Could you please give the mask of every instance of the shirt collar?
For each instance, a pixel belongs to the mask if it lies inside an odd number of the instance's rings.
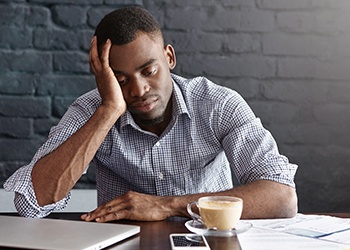
[[[191,117],[187,107],[186,103],[181,90],[177,83],[172,78],[173,88],[172,98],[173,104],[173,112],[172,110],[173,119],[183,114],[186,114],[190,119]],[[130,125],[134,127],[139,129],[139,127],[134,120],[130,112],[127,110],[119,119],[120,128],[122,128],[127,125]]]

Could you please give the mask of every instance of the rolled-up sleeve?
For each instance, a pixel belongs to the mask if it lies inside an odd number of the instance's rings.
[[[220,115],[220,128],[223,135],[223,146],[231,166],[232,170],[240,182],[243,184],[259,180],[269,180],[295,187],[294,179],[298,166],[289,162],[287,157],[280,154],[275,140],[269,131],[264,128],[259,118],[256,117],[246,102],[238,94],[235,99],[226,102]]]
[[[32,164],[19,168],[4,184],[5,191],[11,192],[15,192],[14,204],[16,209],[20,215],[25,217],[40,218],[44,217],[48,215],[55,210],[63,210],[67,205],[70,199],[70,192],[66,197],[59,201],[55,203],[46,205],[42,207],[38,204],[32,184],[31,177]]]

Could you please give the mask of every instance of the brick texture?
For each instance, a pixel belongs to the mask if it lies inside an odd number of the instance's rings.
[[[350,205],[348,194],[350,173],[347,168],[350,163],[350,139],[349,135],[350,115],[350,52],[349,48],[350,42],[350,2],[346,0],[283,0],[210,0],[206,1],[164,0],[158,1],[142,0],[1,0],[0,5],[0,184],[20,166],[29,162],[37,149],[44,141],[51,126],[55,125],[75,98],[96,86],[88,64],[88,53],[95,26],[104,15],[114,9],[130,4],[143,5],[160,20],[166,40],[176,48],[178,65],[173,72],[188,77],[204,75],[222,85],[237,90],[249,103],[256,114],[275,137],[282,153],[299,166],[296,178],[300,212],[348,212]],[[76,188],[91,188],[95,186],[93,167],[78,183]]]

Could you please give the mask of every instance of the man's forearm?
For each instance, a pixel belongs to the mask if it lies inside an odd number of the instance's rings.
[[[296,214],[298,209],[297,202],[297,197],[295,188],[282,184],[273,181],[265,180],[260,180],[244,185],[238,187],[232,190],[235,194],[243,199],[243,209],[242,218],[246,219],[271,218],[287,218],[292,217]]]
[[[168,198],[167,204],[173,212],[172,216],[188,216],[186,209],[187,204],[191,201],[195,201],[204,196],[220,195],[235,196],[243,199],[243,210],[242,217],[243,219],[266,218],[280,218],[293,217],[297,212],[297,196],[294,188],[286,185],[271,181],[263,180],[259,180],[254,182],[225,191],[216,193],[206,193],[190,195]]]
[[[56,202],[66,196],[69,191],[75,184],[81,176],[87,166],[93,158],[97,150],[103,141],[111,127],[112,127],[121,114],[121,113],[110,107],[100,106],[87,123],[74,134],[55,150],[38,161],[35,165],[32,171],[32,181],[37,200],[39,205],[42,206]]]

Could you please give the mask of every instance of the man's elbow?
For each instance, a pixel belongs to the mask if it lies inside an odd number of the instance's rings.
[[[277,211],[276,217],[283,218],[290,218],[295,216],[298,211],[298,201],[297,194],[295,189],[291,187],[289,187],[285,189],[280,198],[281,200],[280,207]]]

